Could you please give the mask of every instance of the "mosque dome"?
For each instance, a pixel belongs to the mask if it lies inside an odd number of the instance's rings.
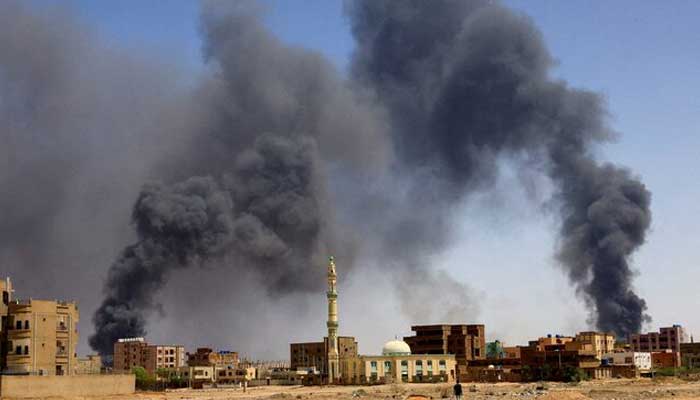
[[[382,355],[386,356],[397,355],[410,355],[411,351],[410,346],[405,342],[401,340],[392,340],[385,343],[382,350]]]

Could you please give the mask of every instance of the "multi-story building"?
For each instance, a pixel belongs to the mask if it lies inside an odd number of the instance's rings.
[[[4,371],[8,373],[47,375],[70,375],[74,373],[77,362],[77,355],[78,333],[77,326],[79,318],[78,306],[73,302],[68,302],[37,300],[25,301],[13,300],[7,306],[7,353]]]
[[[553,335],[549,334],[545,337],[541,337],[537,340],[528,342],[530,346],[534,346],[538,351],[544,351],[552,347],[551,346],[565,345],[567,343],[574,341],[573,337],[558,335]]]
[[[472,325],[432,325],[412,326],[411,328],[417,335],[409,337],[404,337],[404,341],[409,344],[413,354],[454,354],[456,358],[457,366],[458,371],[465,371],[469,361],[474,360],[486,359],[485,326],[480,324],[474,324]]]
[[[680,352],[680,344],[688,342],[683,327],[679,325],[674,325],[671,327],[664,327],[660,328],[659,332],[650,332],[646,334],[632,334],[629,338],[629,342],[633,351],[659,352],[658,351],[670,350],[674,352]]]
[[[327,368],[328,342],[328,338],[324,336],[324,342],[290,343],[290,368],[293,370],[303,369],[312,370],[314,369],[326,374]],[[349,357],[354,357],[358,355],[358,344],[355,338],[351,336],[337,336],[339,359],[342,360]]]
[[[11,302],[13,290],[10,278],[0,281],[0,291],[2,291],[2,301],[0,304],[0,314],[1,318],[0,325],[0,371],[4,371],[6,367],[6,357],[9,351],[7,340],[7,333],[9,309],[9,303]]]
[[[650,352],[634,352],[628,351],[626,352],[614,352],[605,354],[603,359],[605,360],[608,365],[630,365],[635,367],[639,372],[646,372],[651,370],[652,366],[652,357]]]
[[[237,369],[239,362],[239,357],[237,352],[229,351],[226,350],[214,351],[210,348],[197,348],[196,353],[187,353],[188,358],[187,363],[188,366],[202,366],[213,365],[220,368]]]
[[[121,338],[114,344],[113,365],[114,372],[128,372],[133,368],[138,366],[145,367],[147,354],[146,349],[148,346],[144,338]]]
[[[573,341],[565,345],[567,350],[589,350],[595,352],[597,360],[602,360],[605,354],[613,352],[615,347],[615,334],[602,332],[588,331],[577,333]]]
[[[178,345],[149,345],[144,338],[124,338],[119,340],[114,344],[113,367],[115,371],[124,372],[129,371],[133,368],[139,366],[144,368],[150,374],[154,376],[159,369],[176,369],[185,366],[185,351],[184,346]]]

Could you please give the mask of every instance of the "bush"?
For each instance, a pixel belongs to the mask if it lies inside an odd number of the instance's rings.
[[[132,368],[132,373],[135,375],[136,387],[139,390],[158,390],[157,383],[155,377],[150,376],[146,370],[142,367],[139,366]]]

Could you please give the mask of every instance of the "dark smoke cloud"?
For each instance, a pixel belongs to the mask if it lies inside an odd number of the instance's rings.
[[[558,254],[572,281],[595,313],[597,327],[624,336],[640,329],[647,305],[633,292],[629,257],[642,243],[650,222],[649,194],[641,183],[621,168],[597,163],[593,155],[596,144],[610,137],[603,101],[593,93],[572,89],[548,76],[553,61],[544,45],[540,34],[529,19],[487,1],[366,1],[348,2],[347,9],[358,46],[353,58],[352,77],[375,90],[392,115],[392,136],[402,172],[414,176],[416,191],[430,193],[413,197],[415,208],[430,208],[434,217],[424,221],[445,219],[443,212],[470,192],[489,187],[498,176],[499,159],[509,157],[545,171],[555,182],[563,223]],[[431,203],[431,195],[444,199],[442,203]]]

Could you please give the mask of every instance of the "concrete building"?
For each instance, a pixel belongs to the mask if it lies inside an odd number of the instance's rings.
[[[2,303],[0,303],[0,319],[1,317],[0,326],[0,371],[4,371],[6,367],[6,359],[8,352],[13,351],[8,347],[7,338],[7,333],[9,310],[9,304],[12,300],[13,294],[12,284],[10,278],[0,281],[0,290],[2,293]]]
[[[446,325],[430,325],[412,326],[411,329],[416,333],[415,336],[404,337],[404,341],[409,344],[411,351],[415,354],[454,354],[457,362],[457,369],[460,371],[465,371],[469,361],[474,360],[486,359],[486,355],[485,326],[480,324],[466,325]]]
[[[382,350],[382,355],[362,355],[345,359],[343,363],[341,381],[347,384],[362,384],[408,382],[453,382],[456,375],[456,360],[453,354],[412,354],[411,349],[405,341],[395,340],[386,343]]]
[[[86,357],[78,358],[75,369],[75,374],[79,375],[100,374],[102,370],[102,359],[100,355],[87,355]]]
[[[135,367],[140,366],[145,368],[146,362],[146,349],[148,346],[144,338],[121,338],[114,344],[113,365],[113,370],[116,372],[128,372]]]
[[[528,345],[533,346],[539,351],[545,351],[549,346],[564,345],[567,343],[574,341],[574,337],[565,336],[559,335],[553,335],[549,334],[545,337],[541,337],[536,341],[530,341]]]
[[[602,332],[588,331],[577,333],[573,342],[566,345],[566,350],[586,350],[595,352],[597,360],[602,360],[604,355],[613,352],[615,347],[615,334]]]
[[[77,326],[79,319],[78,306],[73,302],[35,300],[31,299],[26,301],[13,300],[7,303],[7,339],[6,346],[7,352],[4,372],[11,374],[53,375],[73,375],[77,362],[77,355],[78,333]]]
[[[690,342],[692,343],[681,343],[680,347],[681,357],[681,363],[683,367],[690,368],[700,368],[700,343]]]
[[[630,365],[635,367],[638,371],[643,373],[651,370],[652,366],[652,360],[651,353],[647,352],[635,352],[630,351],[626,352],[618,352],[608,353],[603,356],[604,363],[608,365]]]
[[[659,332],[650,332],[646,334],[632,334],[629,338],[629,343],[632,351],[658,352],[659,351],[670,350],[674,352],[680,352],[680,345],[687,342],[686,334],[681,325],[674,325],[671,327],[664,327],[660,328]]]
[[[681,366],[681,352],[676,352],[669,349],[661,351],[655,352],[651,352],[651,356],[652,364],[653,368],[657,369],[668,368],[677,368]]]
[[[293,370],[311,370],[315,369],[325,374],[327,373],[328,338],[324,336],[324,342],[290,343],[290,368]],[[358,356],[358,344],[355,338],[351,336],[340,336],[337,338],[338,344],[339,362],[345,358]]]
[[[239,356],[237,352],[225,350],[214,351],[210,348],[197,348],[196,353],[187,353],[187,366],[208,365],[213,365],[222,368],[236,369],[239,364]]]
[[[144,338],[122,338],[117,341],[114,346],[113,365],[114,371],[119,372],[128,372],[133,368],[139,366],[144,368],[151,375],[156,375],[157,369],[177,369],[186,365],[185,358],[185,351],[184,346],[178,345],[149,345]]]

